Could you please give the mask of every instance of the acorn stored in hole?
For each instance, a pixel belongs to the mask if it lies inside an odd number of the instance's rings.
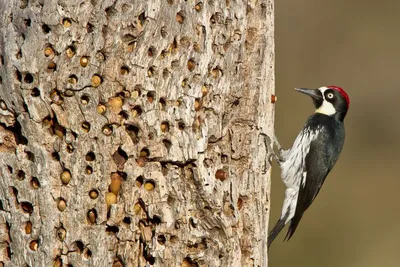
[[[71,174],[68,170],[64,170],[60,175],[60,178],[62,182],[64,185],[68,185],[71,179]]]
[[[57,205],[58,210],[62,212],[66,209],[67,205],[66,201],[64,199],[60,198],[59,200],[58,198]]]
[[[91,85],[96,88],[96,87],[100,86],[102,82],[102,79],[99,75],[95,74],[94,74],[91,79]]]
[[[226,180],[228,176],[226,172],[223,170],[217,170],[216,175],[215,173],[215,178],[222,181]]]
[[[112,173],[111,176],[111,182],[109,186],[109,191],[115,194],[116,195],[118,195],[119,191],[120,191],[123,179],[122,178],[118,173]]]
[[[87,66],[89,62],[89,58],[85,56],[82,56],[80,59],[80,64],[82,67],[86,67]]]
[[[107,192],[105,196],[106,206],[107,204],[107,209],[109,209],[112,204],[116,204],[117,202],[117,197],[114,193],[110,192]]]

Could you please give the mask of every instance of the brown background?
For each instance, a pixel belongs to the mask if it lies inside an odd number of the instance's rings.
[[[400,92],[400,1],[393,1],[280,0],[276,2],[276,91],[279,99],[276,106],[276,130],[278,138],[285,148],[290,147],[306,119],[313,111],[312,101],[308,97],[293,91],[294,86],[315,88],[325,85],[339,85],[347,91],[351,99],[350,109],[345,121],[347,135],[344,149],[337,164],[329,176],[319,196],[303,218],[296,233],[290,242],[281,243],[284,233],[278,236],[270,251],[270,267],[302,266],[313,267],[353,267],[400,266],[400,179],[399,174]],[[285,188],[279,178],[279,170],[275,164],[272,183],[272,214],[270,228],[279,217]]]

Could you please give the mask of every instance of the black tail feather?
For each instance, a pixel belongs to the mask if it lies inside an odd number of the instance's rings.
[[[278,221],[270,232],[268,236],[268,249],[276,237],[281,231],[284,227],[285,225],[286,215],[285,218],[279,219]]]
[[[302,215],[298,216],[295,215],[292,219],[290,224],[289,227],[288,231],[285,237],[284,241],[288,241],[292,237],[295,232],[300,221],[302,217]]]

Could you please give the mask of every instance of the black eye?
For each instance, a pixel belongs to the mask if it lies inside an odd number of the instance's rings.
[[[328,93],[327,96],[330,100],[331,99],[334,97],[334,94],[332,93]]]

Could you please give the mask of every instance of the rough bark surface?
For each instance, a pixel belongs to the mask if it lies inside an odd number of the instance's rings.
[[[112,0],[12,0],[0,3],[0,105],[0,261],[5,266],[267,266],[267,231],[269,212],[270,165],[265,160],[266,150],[260,133],[272,134],[273,129],[274,51],[273,0],[256,1]]]

